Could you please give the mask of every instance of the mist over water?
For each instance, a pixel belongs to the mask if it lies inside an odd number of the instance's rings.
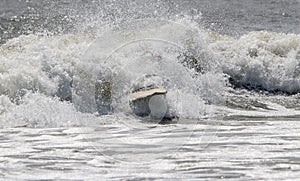
[[[211,180],[227,178],[234,180],[255,179],[270,180],[294,179],[299,176],[299,127],[300,57],[299,1],[222,1],[116,1],[112,0],[96,1],[45,1],[31,0],[10,1],[0,1],[0,151],[0,177],[7,179],[95,179],[104,177],[109,180],[120,179],[184,179],[189,178]],[[162,125],[134,116],[130,107],[128,95],[136,81],[144,75],[159,75],[167,92],[168,106],[180,117],[171,124]],[[97,102],[97,82],[104,80],[111,82],[113,114],[104,116],[98,114],[99,106]]]

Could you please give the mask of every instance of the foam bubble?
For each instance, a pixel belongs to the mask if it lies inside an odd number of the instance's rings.
[[[39,127],[54,127],[65,126],[78,125],[78,121],[75,115],[76,111],[70,103],[58,101],[57,98],[53,98],[40,94],[27,94],[22,100],[19,105],[14,104],[10,102],[8,98],[1,96],[1,102],[2,112],[0,115],[2,121],[1,124],[2,127],[18,126]]]
[[[298,93],[300,90],[300,86],[299,82],[300,78],[299,68],[300,58],[300,36],[293,34],[287,34],[263,31],[258,32],[251,32],[235,40],[218,41],[212,44],[211,47],[215,52],[223,56],[222,64],[223,66],[223,71],[231,76],[235,81],[235,83],[246,87],[257,89],[264,89],[270,91],[281,91],[289,93]]]

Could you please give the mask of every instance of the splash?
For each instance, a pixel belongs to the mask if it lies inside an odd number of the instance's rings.
[[[128,103],[128,94],[132,85],[141,77],[146,74],[156,74],[166,80],[165,85],[168,90],[168,104],[181,116],[186,118],[197,119],[209,114],[213,116],[217,110],[208,105],[224,105],[224,94],[230,90],[229,82],[238,87],[243,87],[249,89],[296,93],[300,92],[299,81],[299,35],[268,32],[252,32],[237,39],[204,29],[189,16],[176,16],[171,20],[145,19],[121,22],[116,26],[101,26],[97,32],[89,33],[70,33],[58,35],[44,35],[30,34],[11,39],[0,47],[0,70],[1,118],[6,125],[23,125],[12,123],[23,118],[24,125],[34,126],[65,126],[68,121],[64,121],[63,115],[59,119],[49,120],[47,116],[51,117],[50,107],[59,108],[82,118],[82,114],[93,117],[97,112],[97,95],[96,83],[103,77],[108,78],[112,83],[112,103],[116,114],[127,114],[132,112]],[[35,101],[40,101],[39,106],[33,106]],[[45,114],[33,114],[33,112],[45,112]],[[76,120],[66,116],[64,120]],[[56,110],[58,114],[64,114],[63,111]],[[94,116],[94,120],[101,119]],[[74,121],[75,125],[81,124]],[[24,105],[30,105],[27,109]]]
[[[209,34],[196,26],[193,22],[185,18],[174,21],[159,21],[155,19],[128,22],[107,28],[105,32],[97,34],[85,34],[79,33],[47,36],[43,35],[24,35],[10,40],[0,48],[1,67],[0,72],[0,94],[5,97],[1,110],[2,122],[19,122],[15,120],[23,120],[24,125],[31,126],[65,126],[66,120],[76,120],[67,116],[63,118],[65,110],[69,115],[88,114],[93,115],[97,112],[95,83],[103,76],[111,77],[113,84],[113,104],[117,113],[126,113],[130,112],[127,95],[130,87],[135,80],[146,74],[157,74],[167,80],[168,95],[169,103],[181,116],[188,118],[198,118],[210,112],[206,107],[206,103],[216,103],[222,101],[222,97],[218,94],[225,89],[225,83],[223,75],[215,65],[217,61],[211,51],[207,48],[208,44]],[[58,119],[52,119],[53,111],[57,110]],[[191,64],[197,65],[203,72],[199,73]]]
[[[93,95],[95,88],[90,82],[96,82],[99,77],[108,77],[113,84],[114,97],[116,110],[123,111],[129,111],[127,95],[133,82],[144,75],[149,74],[155,74],[162,77],[167,80],[166,85],[170,95],[174,95],[169,98],[174,107],[179,104],[173,103],[180,97],[182,104],[184,99],[188,99],[189,94],[195,96],[191,99],[196,100],[198,106],[194,107],[186,104],[179,106],[183,109],[195,113],[185,115],[185,111],[181,111],[185,117],[199,117],[203,112],[200,107],[205,107],[203,96],[213,92],[212,90],[207,90],[208,86],[204,83],[210,71],[216,72],[213,65],[216,61],[210,51],[206,48],[207,44],[206,39],[207,33],[200,29],[196,29],[188,28],[180,22],[160,21],[153,19],[143,20],[119,24],[117,28],[110,31],[94,41],[85,54],[83,62],[90,66],[81,66],[82,69],[78,75],[75,87],[75,92],[76,100],[74,99],[75,104],[78,105],[78,109],[86,111],[94,111],[95,103]],[[221,97],[216,96],[213,98],[209,97],[205,98],[211,102],[218,102]],[[200,74],[191,64],[196,65],[206,71]],[[220,84],[219,88],[224,86],[224,81],[220,78],[216,84]],[[187,51],[193,59],[188,59],[186,55]],[[222,73],[214,75],[222,77]],[[88,75],[84,73],[92,72]],[[87,87],[82,85],[91,85]]]

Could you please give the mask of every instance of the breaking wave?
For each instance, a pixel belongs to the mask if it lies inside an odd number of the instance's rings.
[[[101,77],[108,77],[113,84],[113,103],[116,114],[121,113],[127,114],[131,112],[127,96],[133,83],[142,76],[146,74],[156,74],[167,80],[166,85],[169,103],[174,110],[182,117],[196,119],[207,116],[214,116],[217,111],[212,109],[209,105],[224,105],[224,94],[232,88],[231,83],[235,87],[274,92],[296,93],[300,91],[299,77],[300,45],[300,35],[286,34],[263,31],[257,32],[251,32],[237,39],[206,30],[187,17],[177,17],[171,21],[151,19],[146,19],[124,22],[114,26],[103,26],[100,31],[92,33],[70,33],[58,35],[40,35],[34,34],[24,35],[11,39],[0,47],[0,112],[1,126],[15,126],[48,127],[85,124],[81,120],[102,119],[97,114],[97,106],[95,98],[96,89],[95,85]]]
[[[102,76],[110,76],[113,84],[113,102],[116,112],[130,112],[127,95],[133,82],[145,74],[156,74],[168,80],[166,83],[169,103],[176,112],[185,118],[198,118],[207,114],[206,104],[221,102],[220,90],[225,89],[225,81],[223,73],[216,70],[211,62],[216,62],[212,53],[208,49],[207,39],[208,34],[200,29],[187,28],[179,22],[144,20],[127,23],[111,28],[97,36],[89,34],[69,34],[48,36],[34,35],[24,35],[10,40],[5,44],[1,46],[0,53],[1,57],[0,92],[2,97],[1,108],[1,119],[5,121],[22,119],[27,120],[28,125],[47,126],[54,126],[53,121],[45,121],[39,124],[37,120],[48,120],[44,117],[53,118],[51,111],[63,114],[69,111],[68,115],[83,113],[95,115],[97,111],[95,96],[95,84]],[[201,63],[196,61],[201,60],[202,64],[199,68],[205,72],[199,73],[190,66],[191,62],[196,65]],[[58,116],[57,120],[63,127],[66,122]],[[187,52],[190,57],[196,57],[192,60],[186,57]],[[68,116],[64,119],[70,120]],[[38,112],[42,114],[32,114]]]
[[[223,60],[222,64],[223,68],[223,72],[231,76],[232,82],[235,86],[242,87],[249,89],[260,90],[265,90],[271,92],[282,92],[290,94],[300,93],[300,35],[279,33],[264,31],[260,31],[258,32],[251,32],[237,39],[230,39],[223,41],[217,41],[211,45],[213,51],[222,56]]]

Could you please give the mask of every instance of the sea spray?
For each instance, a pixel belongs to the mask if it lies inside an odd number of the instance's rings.
[[[130,113],[127,95],[130,87],[134,80],[143,75],[155,73],[170,80],[167,87],[169,91],[168,98],[174,108],[182,117],[191,118],[198,118],[208,113],[205,104],[218,103],[221,98],[220,93],[226,88],[222,73],[219,68],[215,68],[216,60],[211,51],[207,48],[209,35],[201,29],[194,29],[194,24],[189,28],[184,25],[182,20],[176,22],[141,19],[137,21],[130,21],[119,25],[115,28],[109,27],[106,32],[98,35],[92,34],[86,34],[42,35],[24,35],[10,40],[5,44],[1,46],[0,55],[2,65],[0,79],[1,95],[7,96],[15,107],[13,112],[18,110],[19,114],[1,114],[4,120],[14,122],[14,118],[21,119],[24,112],[24,121],[27,126],[48,126],[67,125],[56,119],[49,120],[40,116],[34,116],[33,112],[48,112],[43,110],[55,105],[55,110],[62,105],[61,109],[74,114],[87,113],[93,115],[97,112],[96,95],[96,87],[99,76],[105,72],[111,72],[112,79],[112,104],[116,113]],[[191,66],[187,66],[190,62],[186,59],[186,64],[182,63],[181,56],[185,52],[189,52],[205,70],[200,73]],[[20,111],[26,107],[27,103],[33,104],[34,101],[39,101],[40,106],[28,106],[28,111]],[[40,101],[36,97],[46,98],[57,103],[45,105],[49,101]],[[45,121],[39,123],[38,119],[45,119]],[[212,75],[219,78],[209,79]],[[216,81],[211,85],[209,81]],[[27,96],[32,94],[36,96]],[[212,72],[220,72],[215,74]]]

